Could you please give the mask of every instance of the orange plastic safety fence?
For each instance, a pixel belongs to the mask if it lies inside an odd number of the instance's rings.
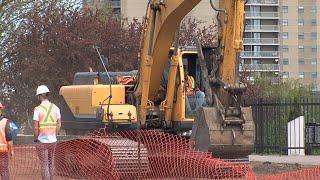
[[[60,141],[55,144],[32,144],[15,146],[15,153],[13,157],[8,157],[0,153],[0,171],[2,175],[9,174],[10,179],[98,179],[201,179],[257,179],[254,173],[246,164],[225,162],[219,159],[214,158],[209,154],[192,150],[192,145],[190,141],[181,137],[157,131],[130,131],[108,134],[104,128],[85,137],[81,137],[66,141]],[[319,173],[319,169],[308,170],[272,176],[261,177],[261,179],[276,179],[290,177],[301,177],[305,178],[312,177],[316,177],[315,173]],[[8,172],[4,167],[6,167],[9,160]],[[302,176],[294,175],[298,174]]]

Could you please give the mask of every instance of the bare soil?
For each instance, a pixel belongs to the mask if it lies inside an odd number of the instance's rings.
[[[294,171],[304,169],[310,168],[314,167],[310,165],[292,164],[282,164],[267,162],[250,162],[250,166],[256,174],[258,176],[266,175],[270,175],[275,174],[282,173],[290,171]]]

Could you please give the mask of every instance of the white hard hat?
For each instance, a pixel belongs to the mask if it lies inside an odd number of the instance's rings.
[[[45,94],[50,92],[47,86],[43,85],[42,85],[38,86],[38,87],[36,91],[36,95]]]

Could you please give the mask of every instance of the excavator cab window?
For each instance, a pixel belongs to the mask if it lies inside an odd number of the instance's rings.
[[[198,62],[198,58],[197,54],[193,53],[187,53],[183,54],[183,60],[184,70],[187,71],[188,71],[188,75],[193,77],[195,81],[195,85],[198,86],[202,85],[201,84],[200,67]]]
[[[193,53],[185,52],[182,57],[183,61],[184,70],[185,72],[187,71],[188,72],[188,76],[192,76],[194,80],[194,87],[199,86],[200,86],[201,79],[200,76],[200,67],[198,63],[198,57],[197,53]],[[194,92],[189,93],[187,89],[186,94],[186,117],[189,118],[193,118],[194,112],[194,111],[196,108],[196,100]]]

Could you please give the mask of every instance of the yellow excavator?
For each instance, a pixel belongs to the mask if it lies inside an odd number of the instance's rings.
[[[244,14],[245,0],[220,0],[218,9],[210,0],[213,11],[217,11],[217,17],[219,24],[219,42],[217,47],[202,48],[199,40],[195,40],[197,46],[192,48],[188,47],[180,47],[175,42],[175,48],[170,48],[177,37],[181,20],[202,0],[149,0],[146,15],[144,30],[141,44],[140,61],[139,71],[123,72],[106,72],[102,73],[96,72],[76,73],[73,85],[61,87],[60,92],[66,102],[62,114],[62,126],[69,132],[73,133],[84,132],[106,126],[111,130],[116,131],[128,129],[160,129],[167,132],[189,136],[194,142],[194,149],[212,152],[215,157],[228,158],[237,158],[249,155],[253,150],[255,133],[251,107],[241,107],[241,95],[246,91],[246,85],[240,82],[238,72],[238,54],[243,48]],[[190,73],[205,94],[206,101],[205,106],[197,108],[191,113],[186,112],[186,107],[194,97],[186,95],[186,88],[185,70]],[[119,79],[126,79],[125,83]]]

